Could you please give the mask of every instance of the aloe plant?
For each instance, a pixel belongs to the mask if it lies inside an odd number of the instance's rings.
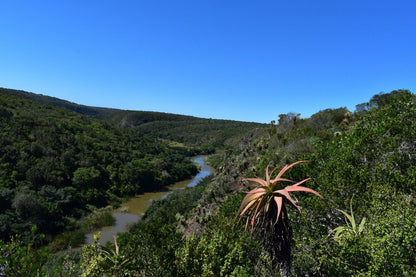
[[[305,161],[297,161],[297,162],[284,166],[277,175],[276,177],[272,178],[278,167],[274,168],[269,174],[270,163],[266,169],[266,179],[256,178],[247,178],[243,180],[251,183],[254,188],[248,192],[243,200],[237,213],[240,220],[247,214],[246,225],[246,230],[250,223],[252,232],[255,227],[259,227],[260,233],[271,256],[274,262],[274,266],[278,267],[282,276],[290,276],[290,267],[291,263],[290,252],[290,248],[291,230],[286,209],[286,203],[301,211],[301,208],[289,193],[294,192],[310,192],[322,198],[324,198],[314,190],[301,185],[312,179],[310,178],[297,182],[282,177],[284,173],[294,166]],[[288,183],[295,183],[291,185],[280,185]]]
[[[330,233],[335,233],[333,239],[337,241],[341,244],[343,243],[343,239],[347,238],[348,237],[353,237],[359,235],[363,232],[366,221],[366,217],[363,217],[360,224],[358,225],[357,226],[352,207],[353,196],[350,201],[350,214],[349,214],[345,211],[341,210],[337,210],[340,211],[345,217],[345,219],[346,225],[340,226],[332,230]]]
[[[137,273],[134,267],[134,260],[130,257],[125,255],[120,252],[120,248],[117,242],[117,238],[118,237],[114,236],[114,242],[115,250],[113,250],[108,247],[104,246],[99,243],[99,239],[101,235],[100,231],[98,234],[94,235],[94,244],[84,246],[82,250],[82,258],[81,269],[82,273],[81,276],[136,276],[135,274]]]

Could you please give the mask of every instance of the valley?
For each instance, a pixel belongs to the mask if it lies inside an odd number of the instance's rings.
[[[102,233],[98,242],[105,245],[107,242],[112,241],[114,236],[115,236],[120,232],[124,232],[128,231],[128,228],[137,222],[141,216],[143,216],[145,212],[152,202],[165,198],[173,191],[183,189],[187,187],[191,188],[195,186],[206,177],[214,173],[211,167],[204,163],[205,156],[197,156],[192,160],[199,165],[200,171],[191,179],[177,182],[163,188],[163,190],[154,192],[147,192],[136,195],[126,202],[121,203],[119,208],[112,213],[112,215],[115,220],[115,226],[106,226],[99,230],[94,230],[94,232],[86,235],[85,244],[92,244],[94,241],[94,234],[99,232]]]
[[[48,99],[19,91],[0,89],[0,201],[0,273],[9,276],[141,276],[397,276],[416,274],[415,253],[416,199],[415,194],[416,166],[416,96],[408,90],[398,90],[373,96],[368,102],[357,104],[355,112],[344,107],[322,110],[308,118],[302,118],[296,113],[281,114],[269,124],[203,119],[159,113],[111,110],[79,106],[56,99]],[[119,233],[116,241],[99,241],[90,239],[89,244],[82,246],[85,234],[94,232],[113,222],[112,207],[133,211],[135,195],[145,195],[144,207],[142,199],[127,232]],[[191,159],[208,155],[206,161],[215,171],[211,175],[202,167],[200,180],[191,184],[180,182],[198,174],[199,168]],[[173,183],[183,188],[170,190]]]

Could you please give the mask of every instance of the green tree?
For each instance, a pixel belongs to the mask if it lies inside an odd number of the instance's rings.
[[[16,194],[12,205],[19,220],[25,225],[31,225],[35,224],[39,226],[43,226],[45,219],[43,216],[44,212],[43,208],[39,200],[34,192],[26,189]]]

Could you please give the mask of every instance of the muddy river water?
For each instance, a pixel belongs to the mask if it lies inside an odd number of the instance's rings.
[[[204,163],[205,156],[198,156],[193,158],[194,162],[198,163],[202,169],[194,178],[187,180],[178,182],[166,187],[164,191],[150,192],[137,195],[126,202],[121,204],[121,207],[112,214],[115,219],[115,225],[113,226],[103,227],[102,229],[86,235],[85,243],[90,244],[94,241],[93,237],[95,233],[101,232],[101,236],[99,241],[102,245],[113,239],[113,236],[120,232],[124,232],[128,231],[129,227],[136,223],[153,201],[164,198],[173,191],[179,189],[196,186],[198,182],[212,173],[213,169]]]

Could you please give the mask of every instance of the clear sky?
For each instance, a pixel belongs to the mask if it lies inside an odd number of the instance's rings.
[[[0,0],[0,87],[19,89],[52,96],[86,105],[134,110],[157,111],[212,118],[262,122],[277,120],[279,114],[291,112],[301,113],[301,117],[307,117],[323,109],[345,107],[353,111],[356,104],[367,102],[375,94],[396,89],[409,89],[416,94],[416,1],[388,0],[314,0],[115,0],[61,0],[39,1]]]

